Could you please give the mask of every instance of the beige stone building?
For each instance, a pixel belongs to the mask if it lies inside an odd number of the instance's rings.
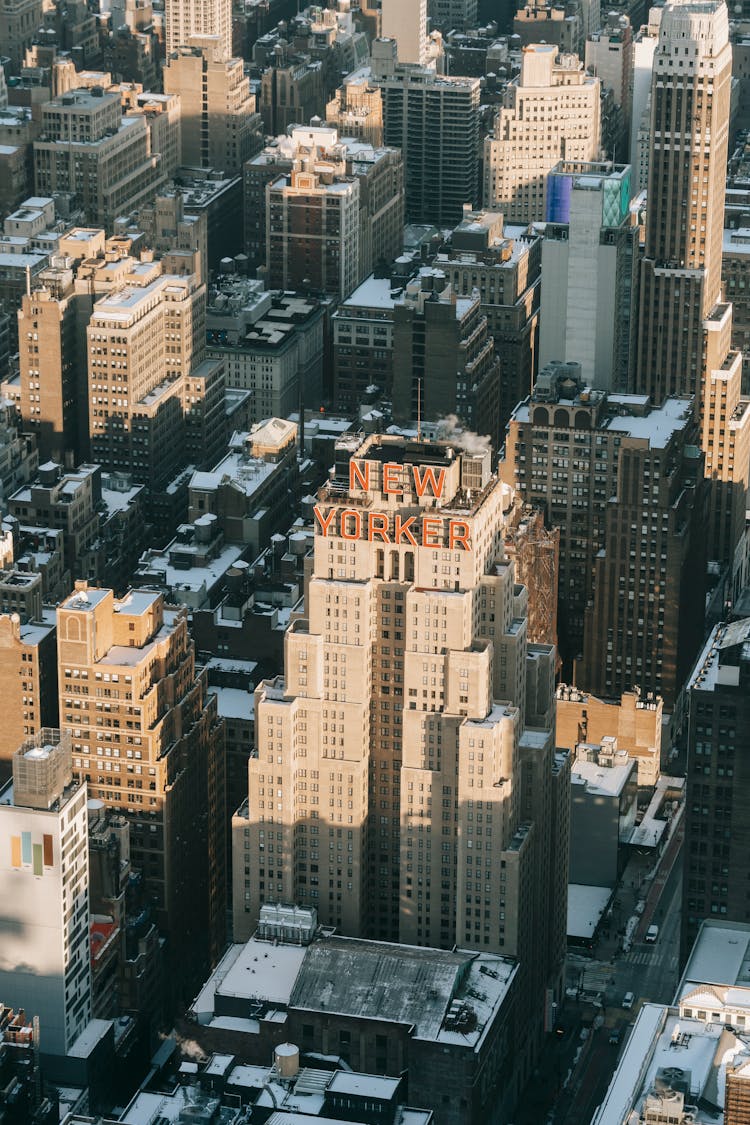
[[[526,644],[526,593],[503,556],[504,521],[513,494],[491,473],[490,452],[469,453],[450,443],[370,437],[341,463],[341,472],[318,495],[313,571],[303,617],[286,633],[285,676],[256,688],[255,723],[257,750],[249,764],[249,801],[232,825],[235,941],[252,931],[263,902],[289,901],[317,908],[321,921],[350,934],[446,948],[456,945],[519,957],[534,1027],[543,988],[556,989],[564,941],[567,846],[568,761],[554,751],[554,648]]]
[[[89,388],[89,429],[92,460],[111,470],[131,472],[134,478],[155,490],[164,487],[185,463],[185,439],[207,463],[215,462],[224,440],[224,417],[215,411],[217,393],[223,389],[223,367],[219,361],[205,363],[205,287],[195,275],[158,274],[152,280],[149,272],[144,285],[131,284],[108,293],[95,303],[87,329]]]
[[[56,680],[56,650],[54,614],[42,610],[41,576],[8,570],[0,572],[0,690],[3,701],[4,718],[0,735],[0,779],[9,776],[12,756],[24,739],[46,726],[55,725],[57,719]]]
[[[232,55],[232,21],[231,0],[166,0],[165,6],[166,54],[167,59],[181,47],[189,45],[194,37],[215,37],[219,43],[224,58],[229,59]]]
[[[587,74],[575,54],[559,54],[556,46],[545,42],[523,47],[520,77],[508,86],[496,116],[493,131],[484,141],[484,203],[486,207],[502,211],[506,221],[527,223],[546,219],[546,176],[560,160],[588,162],[598,160],[600,153],[600,79]]]
[[[174,99],[164,112],[139,107],[137,111],[122,115],[122,92],[95,87],[65,93],[45,104],[42,111],[42,131],[34,146],[34,174],[36,195],[48,196],[71,192],[91,223],[110,229],[116,218],[150,199],[168,179],[170,159],[162,161],[156,145],[160,142],[168,152],[174,146],[169,134],[179,130],[179,111]]]
[[[159,929],[168,937],[171,971],[178,985],[189,989],[223,949],[225,849],[223,817],[223,733],[214,700],[206,698],[204,683],[197,676],[185,609],[165,606],[162,595],[154,592],[132,592],[119,601],[108,589],[88,589],[86,582],[77,582],[75,591],[58,608],[58,667],[61,728],[72,736],[74,776],[87,781],[90,795],[127,818],[131,828],[131,855],[154,899]]]
[[[262,148],[261,116],[256,111],[256,100],[244,71],[242,58],[227,58],[218,36],[193,39],[168,58],[163,77],[165,91],[179,96],[183,123],[181,161],[184,166],[220,169],[229,174],[239,174],[245,161]]]
[[[373,84],[369,72],[362,70],[347,76],[326,108],[326,122],[336,129],[342,137],[351,137],[360,139],[376,147],[383,146],[383,106],[382,95],[379,87]]]

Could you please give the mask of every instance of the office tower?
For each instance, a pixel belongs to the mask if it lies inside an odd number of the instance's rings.
[[[587,74],[576,55],[558,54],[556,47],[545,44],[534,44],[523,48],[520,76],[508,85],[495,119],[493,131],[484,141],[484,202],[487,207],[502,211],[506,220],[527,223],[545,218],[548,174],[561,159],[571,162],[590,162],[600,158],[600,79]]]
[[[383,145],[383,104],[381,90],[373,83],[368,71],[360,71],[347,76],[326,107],[326,123],[337,130],[340,136],[358,138],[378,148]]]
[[[709,489],[708,558],[727,568],[731,584],[739,586],[744,565],[744,508],[748,477],[746,450],[749,402],[741,397],[742,358],[732,350],[731,307],[721,303],[723,223],[732,59],[726,5],[719,3],[668,5],[662,15],[651,93],[651,137],[645,254],[641,262],[639,285],[639,324],[634,389],[658,402],[668,394],[695,394]],[[683,115],[690,116],[691,129],[682,128]]]
[[[614,12],[609,12],[601,29],[595,28],[586,40],[585,49],[585,63],[587,70],[599,77],[602,87],[612,90],[615,104],[622,110],[623,134],[620,145],[615,152],[606,154],[616,161],[627,162],[629,150],[633,69],[633,34],[628,16]]]
[[[34,172],[36,193],[45,197],[67,192],[76,197],[89,222],[110,229],[116,217],[147,201],[167,181],[168,173],[157,156],[148,117],[145,113],[123,114],[120,94],[95,87],[90,90],[80,89],[53,99],[43,106],[41,139],[34,142]],[[178,107],[174,106],[165,125],[172,134],[179,131]]]
[[[714,627],[695,665],[689,685],[687,788],[685,815],[685,853],[681,947],[683,961],[688,954],[704,919],[721,918],[733,922],[750,923],[750,902],[746,894],[750,870],[745,837],[747,786],[745,751],[750,713],[750,618]]]
[[[377,278],[373,276],[366,279],[335,311],[331,321],[333,337],[332,357],[333,371],[332,397],[336,409],[348,413],[355,413],[367,397],[367,389],[374,386],[387,395],[392,392],[394,359],[393,346],[394,307],[400,290],[393,289],[390,278]]]
[[[567,679],[575,661],[575,684],[595,694],[614,698],[636,685],[663,696],[667,707],[673,703],[690,667],[703,632],[704,554],[702,542],[705,500],[702,456],[696,448],[698,434],[690,399],[670,399],[656,409],[639,397],[608,393],[588,387],[575,363],[551,364],[540,372],[533,395],[518,406],[512,417],[500,472],[525,501],[543,509],[549,526],[560,528],[559,619],[561,652]]]
[[[394,40],[380,39],[373,42],[372,77],[382,92],[385,144],[401,150],[403,156],[406,215],[408,221],[452,226],[461,219],[464,203],[478,203],[479,110],[480,82],[478,78],[438,76],[433,68],[404,65],[396,62]]]
[[[262,142],[260,115],[256,111],[256,100],[244,71],[242,58],[226,58],[219,38],[194,37],[188,45],[183,46],[168,58],[163,74],[165,92],[180,96],[182,131],[181,164],[185,166],[220,169],[231,175],[239,174],[244,162],[260,149]]]
[[[0,688],[6,709],[0,739],[0,778],[8,777],[12,758],[21,742],[44,727],[54,726],[58,720],[56,689],[56,634],[54,612],[44,610],[42,604],[42,578],[38,574],[22,572],[13,568],[11,560],[4,560],[5,566],[0,575]]]
[[[309,55],[299,53],[283,41],[277,44],[273,58],[269,62],[261,77],[260,108],[264,134],[274,136],[284,132],[292,125],[308,122],[316,115],[323,116],[329,91],[325,85],[323,68],[319,60],[313,61]]]
[[[500,377],[494,344],[476,292],[469,297],[458,296],[440,269],[424,267],[393,306],[393,417],[397,424],[408,426],[420,417],[432,420],[455,414],[471,429],[485,435],[496,447],[500,438]]]
[[[640,27],[633,40],[633,68],[631,84],[631,121],[629,161],[633,170],[633,184],[635,192],[645,191],[648,184],[648,153],[650,134],[651,87],[654,57],[659,37],[659,28],[663,7],[652,7],[649,11],[647,24]]]
[[[663,11],[654,64],[651,97],[651,135],[645,253],[641,263],[635,389],[658,403],[670,395],[695,395],[700,415],[703,368],[704,323],[721,297],[721,277],[724,199],[728,136],[731,63],[727,9],[720,0],[705,3],[668,4]]]
[[[131,861],[142,871],[161,933],[167,937],[170,969],[175,995],[189,992],[207,966],[216,960],[224,944],[224,917],[223,730],[217,719],[215,701],[206,699],[203,679],[196,677],[194,648],[188,634],[186,610],[166,606],[160,593],[133,591],[118,601],[108,589],[88,589],[85,582],[77,582],[75,591],[57,609],[60,715],[62,728],[72,737],[74,776],[87,781],[90,795],[128,819],[131,830]]]
[[[467,206],[461,221],[453,230],[449,246],[435,257],[434,266],[443,271],[457,297],[469,298],[476,289],[479,293],[481,313],[487,318],[488,331],[494,338],[496,355],[499,365],[500,395],[500,428],[504,428],[515,405],[530,392],[537,363],[542,242],[538,236],[523,229],[505,226],[500,212],[474,211]]]
[[[475,30],[478,23],[478,0],[429,0],[428,11],[431,29],[436,29],[446,33],[451,31],[462,32]]]
[[[43,0],[4,0],[0,6],[0,42],[2,46],[2,53],[10,59],[10,74],[19,74],[22,66],[25,52],[31,45],[36,34],[42,23]]]
[[[249,807],[234,823],[234,863],[247,869],[243,890],[235,881],[235,934],[254,924],[263,902],[287,901],[317,908],[321,921],[351,935],[365,935],[419,945],[498,951],[520,959],[531,1055],[540,1029],[544,1005],[557,997],[564,931],[567,836],[564,813],[569,799],[569,765],[554,754],[554,648],[526,643],[526,593],[502,553],[505,513],[513,497],[492,473],[490,450],[470,452],[456,444],[375,436],[338,450],[335,474],[318,496],[313,569],[303,619],[286,632],[285,675],[256,688],[255,726],[258,752],[249,762]],[[527,663],[540,673],[527,678]]]
[[[0,792],[0,831],[3,843],[0,853],[0,983],[4,1002],[39,1017],[41,1054],[64,1055],[84,1029],[91,1015],[91,983],[89,963],[89,876],[87,848],[87,787],[72,772],[71,736],[67,733],[46,727],[21,743],[13,758],[13,778]]]
[[[539,343],[539,365],[544,368],[551,360],[579,362],[584,380],[596,388],[626,391],[635,329],[632,319],[632,300],[638,265],[638,228],[630,211],[631,178],[629,166],[606,163],[584,164],[562,161],[551,172],[548,178],[546,221],[542,246],[542,274]]]
[[[224,59],[230,59],[233,54],[232,46],[231,5],[230,0],[214,0],[204,3],[197,0],[165,0],[165,54],[167,60],[182,47],[190,46],[193,38],[210,36],[218,39]]]
[[[395,39],[397,46],[398,63],[423,66],[428,62],[427,25],[427,0],[381,0],[381,37]]]
[[[225,419],[213,411],[217,389],[223,386],[224,373],[221,363],[205,360],[205,287],[195,275],[158,274],[152,281],[111,291],[95,303],[87,326],[91,458],[108,470],[129,472],[153,491],[163,489],[187,463],[186,426],[197,422],[202,432],[202,442],[193,441],[189,454],[198,453],[202,463],[212,464],[223,444]]]

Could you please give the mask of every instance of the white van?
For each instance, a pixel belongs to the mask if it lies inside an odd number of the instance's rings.
[[[633,1006],[635,997],[633,991],[629,991],[624,994],[622,1005],[621,1005],[623,1009],[631,1009]]]
[[[657,940],[659,932],[659,928],[657,924],[653,924],[649,926],[649,927],[645,936],[645,942],[650,943],[655,943]]]

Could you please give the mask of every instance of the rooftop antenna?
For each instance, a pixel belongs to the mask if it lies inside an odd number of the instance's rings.
[[[26,274],[26,294],[29,298],[31,295],[31,276],[30,265],[27,263],[25,272]]]
[[[422,381],[420,377],[418,380],[418,401],[417,422],[418,430],[417,435],[418,439],[421,443],[421,383]]]

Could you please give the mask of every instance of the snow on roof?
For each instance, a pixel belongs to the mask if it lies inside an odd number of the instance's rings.
[[[254,691],[237,688],[209,685],[206,692],[216,695],[219,715],[225,718],[252,720],[254,713]]]
[[[276,945],[252,938],[243,946],[216,988],[217,995],[232,997],[245,997],[285,1004],[289,1003],[293,988],[306,953],[305,947],[280,944]]]
[[[567,926],[567,937],[592,938],[597,926],[608,905],[613,893],[611,888],[570,883],[568,887]]]
[[[750,985],[750,925],[723,923],[717,920],[704,922],[698,934],[676,994],[680,996],[702,984],[733,985]]]
[[[372,274],[355,289],[353,293],[343,303],[343,307],[352,306],[391,309],[396,305],[397,296],[390,296],[393,291],[390,278],[377,278]]]
[[[664,1026],[669,1010],[666,1006],[647,1003],[641,1007],[605,1096],[590,1125],[624,1125],[628,1120],[645,1076],[646,1071],[653,1054],[655,1041]]]
[[[610,766],[602,766],[594,762],[578,759],[573,762],[571,769],[571,785],[585,786],[588,794],[615,797],[619,797],[637,766],[633,760],[628,758],[621,764],[614,764]]]
[[[621,431],[632,437],[648,440],[652,448],[664,448],[675,433],[685,429],[692,415],[692,398],[667,398],[661,407],[653,409],[645,416],[620,416],[612,417],[608,420],[607,427],[610,431]],[[630,405],[629,396],[610,394],[608,400],[610,404],[620,403],[625,406]]]
[[[380,1076],[344,1071],[336,1071],[328,1086],[329,1092],[342,1093],[362,1097],[374,1097],[380,1099],[389,1100],[396,1095],[400,1082],[400,1078]]]

